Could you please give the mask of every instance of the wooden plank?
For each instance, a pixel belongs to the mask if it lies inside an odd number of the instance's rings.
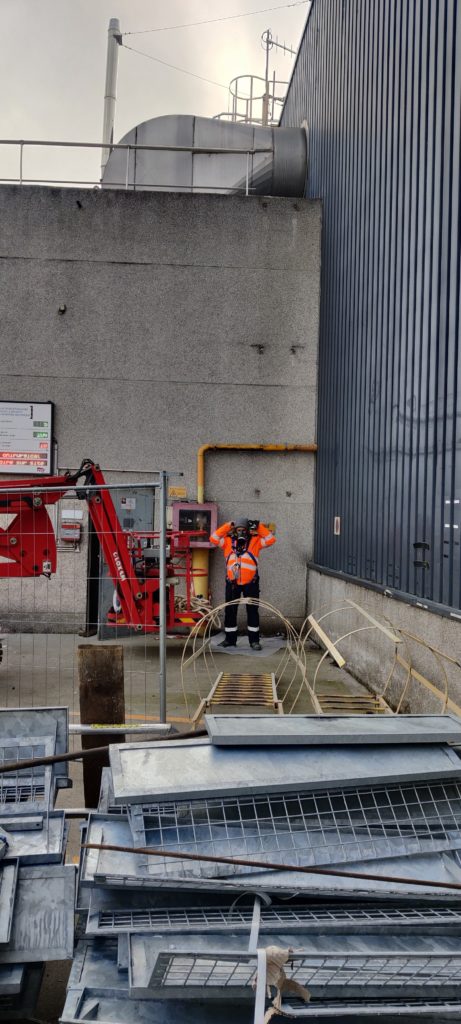
[[[345,659],[344,659],[322,628],[312,615],[308,615],[308,621],[340,669],[346,665]]]
[[[449,697],[446,699],[445,693],[437,687],[409,664],[406,660],[397,654],[396,658],[397,662],[415,679],[432,692],[444,702],[448,708],[456,714],[461,716],[461,706],[457,704]]]
[[[395,644],[402,643],[402,638],[398,636],[390,629],[382,624],[363,608],[350,599],[346,599],[346,603],[353,607],[371,623],[385,635]]]

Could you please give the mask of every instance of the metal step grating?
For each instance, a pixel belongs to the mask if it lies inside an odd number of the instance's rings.
[[[338,905],[326,905],[315,908],[300,905],[287,908],[261,907],[259,913],[260,917],[259,932],[280,928],[285,931],[298,930],[321,930],[334,931],[336,927],[347,928],[349,932],[359,928],[364,932],[386,928],[401,931],[406,928],[446,928],[455,927],[461,931],[461,912],[447,907],[407,908],[345,908]],[[198,906],[184,909],[156,908],[133,909],[129,908],[100,910],[98,916],[98,932],[109,934],[124,931],[147,931],[179,933],[189,930],[221,933],[227,929],[249,931],[252,925],[254,912],[253,908]]]
[[[376,714],[390,714],[391,710],[383,699],[374,695],[365,693],[360,695],[331,693],[316,694],[321,710],[323,714],[342,714],[346,715],[357,714],[367,715]]]
[[[227,673],[221,672],[218,677],[206,700],[207,707],[212,707],[216,705],[254,705],[275,708],[278,702],[274,673],[261,673],[257,674],[245,673]]]
[[[320,989],[353,987],[361,990],[369,988],[378,993],[385,992],[386,988],[403,991],[407,988],[442,988],[449,985],[459,987],[461,983],[461,956],[448,953],[384,953],[356,954],[307,955],[295,952],[285,968],[287,977],[305,986]],[[196,987],[203,990],[203,994],[216,987],[227,989],[244,988],[251,985],[255,977],[256,959],[254,955],[183,953],[160,952],[156,957],[151,976],[150,985],[151,989]]]

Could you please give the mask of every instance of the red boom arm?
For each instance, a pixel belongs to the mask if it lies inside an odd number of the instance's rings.
[[[12,517],[8,525],[0,529],[0,556],[6,561],[0,561],[0,577],[49,577],[56,571],[57,557],[55,533],[46,506],[53,505],[71,489],[77,491],[77,497],[85,499],[106,562],[120,601],[123,623],[138,631],[158,632],[159,580],[155,572],[137,576],[127,534],[122,530],[112,498],[108,490],[84,490],[91,485],[105,487],[105,478],[98,465],[86,459],[76,473],[20,480],[16,482],[0,481],[0,513]],[[192,583],[192,571],[190,561],[190,541],[192,534],[184,533],[178,541],[179,534],[169,534],[171,552],[178,548],[185,558],[187,602],[187,615],[175,615],[173,585],[168,587],[168,629],[200,617],[189,608]],[[171,564],[167,570],[171,579],[175,574]]]

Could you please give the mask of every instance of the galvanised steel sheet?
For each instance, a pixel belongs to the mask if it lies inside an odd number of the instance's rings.
[[[8,946],[0,948],[0,965],[17,963],[53,961],[72,959],[74,943],[75,888],[76,868],[72,865],[49,864],[44,866],[20,867],[11,934]]]
[[[419,902],[435,899],[457,903],[459,895],[449,888],[433,890],[430,881],[461,884],[461,869],[458,852],[448,850],[442,854],[420,854],[416,856],[395,857],[382,860],[348,862],[347,870],[408,878],[407,884],[283,871],[257,871],[250,868],[230,878],[216,876],[216,872],[205,864],[150,857],[145,857],[141,854],[96,849],[83,851],[81,867],[81,885],[83,894],[86,887],[104,886],[110,889],[125,889],[131,892],[146,890],[188,892],[192,891],[234,893],[261,891],[284,894],[296,892],[324,897],[344,894],[349,898],[355,894],[377,898],[405,899],[417,896]],[[95,814],[89,817],[87,837],[88,843],[132,847],[133,837],[126,817]],[[412,885],[411,878],[428,880],[428,886]]]
[[[11,824],[8,829],[11,841],[3,862],[19,859],[22,866],[34,864],[61,863],[65,846],[65,817],[63,811],[52,811],[43,815],[40,827],[29,828],[27,819],[24,820],[24,827],[17,831],[15,829],[15,818],[11,817]],[[40,820],[36,816],[31,816],[30,822],[36,822]]]
[[[174,1000],[152,1000],[140,1002],[133,998],[129,990],[127,972],[117,970],[117,942],[100,941],[82,941],[78,943],[70,975],[66,1001],[61,1018],[62,1024],[73,1024],[78,1021],[99,1021],[105,1024],[216,1024],[217,1019],[222,1024],[235,1024],[236,1007],[234,1002],[227,1004],[220,1002],[218,1006],[208,999],[202,1002],[199,998],[190,1005]],[[254,1015],[251,1007],[238,1007],[238,1019],[241,1024],[253,1024]]]
[[[333,715],[286,715],[273,717],[257,715],[205,715],[205,727],[214,746],[289,746],[298,745],[313,746],[385,744],[459,743],[461,739],[461,719],[449,713],[445,715],[397,715],[393,716]]]
[[[83,993],[78,990],[69,990],[61,1020],[62,1024],[77,1024],[81,1021],[93,1020],[105,1024],[170,1024],[216,1024],[217,1019],[222,1024],[236,1024],[236,1004],[205,1002],[198,1000],[188,1004],[181,1000],[153,1000],[148,1003],[130,998],[128,993],[122,992],[113,997],[99,995],[98,990],[85,989]],[[305,1013],[299,1007],[299,1000],[296,1006],[285,1003],[285,1012],[290,1012],[292,1019],[300,1019],[304,1016],[309,1019],[369,1020],[376,1017],[387,1024],[392,1024],[396,1019],[412,1024],[419,1018],[430,1024],[437,1024],[441,1021],[455,1021],[461,1019],[461,1001],[408,999],[396,1001],[381,1000],[377,1003],[368,1003],[352,999],[333,1001],[324,998],[320,1001],[310,1003]],[[238,1005],[238,1024],[254,1024],[254,1012],[251,1006]]]
[[[354,0],[313,0],[281,118],[284,128],[307,122],[309,138],[308,196],[323,198],[323,212],[315,562],[329,570],[408,597],[423,605],[434,601],[437,610],[458,614],[461,602],[460,284],[461,12],[458,0]]]
[[[19,866],[17,861],[11,861],[13,862],[0,864],[0,945],[6,944],[10,941],[12,924],[17,887]]]
[[[208,740],[190,742],[178,740],[175,744],[149,743],[110,746],[110,762],[112,770],[115,804],[140,804],[160,801],[193,799],[202,796],[219,796],[285,792],[310,792],[331,786],[344,788],[358,784],[372,784],[377,778],[387,783],[461,777],[461,759],[448,747],[434,745],[392,746],[333,747],[314,749],[296,747],[288,749],[215,748]]]

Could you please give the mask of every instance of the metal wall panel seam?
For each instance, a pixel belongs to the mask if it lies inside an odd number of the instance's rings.
[[[362,444],[363,460],[367,467],[367,480],[372,483],[373,454],[371,440],[373,353],[372,337],[370,329],[373,311],[372,302],[372,273],[374,248],[371,241],[374,227],[373,139],[376,121],[375,104],[377,88],[376,76],[372,74],[375,67],[375,49],[377,38],[375,20],[377,5],[368,5],[367,44],[367,70],[365,85],[367,98],[366,127],[365,177],[366,185],[363,215],[364,226],[363,241],[363,268],[362,272],[363,294],[365,307],[362,323],[363,346],[365,350],[364,369]],[[367,578],[373,578],[374,522],[374,496],[372,486],[367,494],[365,483],[365,474],[361,473],[360,493],[361,519],[364,525],[362,535],[363,553],[362,557],[367,573]]]
[[[354,400],[354,382],[357,346],[355,323],[354,273],[356,264],[356,251],[357,239],[349,229],[345,241],[348,247],[343,259],[347,267],[347,292],[346,315],[349,332],[348,356],[345,392],[342,396],[342,401],[346,403],[347,428],[345,436],[340,440],[341,450],[338,454],[338,462],[341,466],[345,451],[349,453],[350,469],[348,484],[349,500],[343,511],[345,519],[344,541],[347,561],[352,557],[352,571],[356,571],[355,528],[353,501],[355,475],[356,407]],[[350,145],[349,150],[349,168],[348,177],[351,184],[350,199],[348,211],[348,227],[352,212],[356,210],[357,184],[358,175],[356,155],[356,139],[358,134],[357,115],[357,71],[359,39],[357,31],[351,31],[352,46],[350,52],[351,77],[350,81],[351,101],[351,116],[349,128]],[[349,6],[348,11],[349,20],[352,13]],[[352,401],[346,401],[349,395]]]
[[[452,448],[454,455],[452,466],[451,495],[453,501],[458,498],[461,500],[461,468],[459,464],[459,442],[457,442],[457,426],[459,414],[458,396],[461,392],[460,313],[461,293],[461,247],[456,237],[457,260],[456,285],[453,306],[455,311],[452,325],[455,342],[454,351],[454,374],[453,385],[454,389],[453,404],[452,435]],[[455,69],[455,106],[456,110],[455,123],[456,132],[454,148],[455,156],[455,166],[453,176],[453,187],[457,194],[458,212],[457,223],[460,224],[460,200],[459,183],[461,175],[460,160],[461,141],[460,136],[461,114],[461,20],[459,16],[459,9],[457,5],[456,10],[456,28],[454,65]],[[458,537],[457,552],[453,552],[453,561],[456,555],[456,575],[454,572],[452,600],[456,607],[461,607],[461,537]]]
[[[410,85],[410,26],[411,4],[404,11],[405,31],[403,37],[402,49],[405,55],[401,66],[402,82],[402,101],[400,115],[401,126],[400,135],[400,144],[402,155],[402,194],[401,232],[399,242],[400,265],[398,313],[399,317],[399,327],[398,336],[401,340],[401,370],[398,383],[398,400],[399,414],[398,419],[400,443],[397,447],[396,456],[396,500],[395,515],[398,532],[398,560],[400,568],[401,589],[406,590],[408,585],[408,539],[405,534],[405,505],[408,500],[407,461],[407,408],[406,397],[408,366],[407,312],[408,308],[407,272],[409,237],[409,190],[411,186],[412,152],[410,142],[409,121],[411,125],[411,111],[408,110]],[[402,558],[405,547],[407,554],[404,564]],[[401,455],[400,464],[398,456],[400,450]]]
[[[432,294],[431,285],[431,266],[433,231],[433,159],[434,147],[432,137],[432,124],[433,120],[430,85],[434,73],[432,64],[433,52],[431,41],[434,35],[434,22],[435,14],[434,6],[429,0],[427,10],[426,59],[426,110],[425,115],[426,137],[425,162],[426,166],[425,179],[425,232],[426,236],[423,299],[422,312],[422,329],[421,336],[426,359],[422,358],[421,374],[422,380],[422,404],[424,412],[422,486],[421,501],[423,512],[424,535],[430,543],[430,550],[434,558],[432,527],[431,520],[427,513],[428,467],[427,455],[429,442],[429,388],[430,366],[429,360],[430,340],[429,324],[430,324]],[[428,574],[424,597],[430,597],[432,576]]]
[[[388,583],[388,548],[386,530],[385,488],[387,457],[386,441],[387,423],[387,373],[388,345],[383,345],[384,333],[388,318],[388,302],[385,285],[389,240],[389,200],[391,185],[391,169],[388,158],[390,125],[389,108],[389,86],[391,70],[391,20],[393,16],[393,5],[385,4],[385,22],[383,28],[385,35],[385,59],[383,83],[383,105],[381,131],[382,149],[381,161],[384,167],[382,199],[382,246],[380,267],[381,279],[380,295],[381,311],[377,333],[377,345],[380,349],[379,368],[380,391],[379,428],[379,455],[377,499],[380,511],[380,535],[378,540],[379,558],[381,566],[381,580]]]
[[[450,338],[456,339],[459,328],[457,321],[457,287],[459,283],[459,252],[460,248],[458,235],[459,215],[460,143],[460,89],[459,66],[456,59],[459,34],[458,6],[453,9],[453,17],[448,32],[448,38],[452,38],[450,53],[450,65],[453,84],[451,100],[450,129],[449,166],[451,171],[449,188],[450,204],[448,218],[449,234],[447,286],[445,406],[452,419],[456,423],[455,402],[456,361],[458,353],[457,343],[450,346]],[[446,508],[445,502],[447,498],[451,501],[451,511],[455,510],[454,468],[456,461],[456,441],[452,445],[452,432],[446,415],[444,426],[444,447],[446,454],[445,481],[442,502],[441,547],[440,558],[446,579],[445,598],[448,604],[454,604],[455,576],[459,546],[459,538],[456,546],[456,532],[454,528],[450,531],[448,559],[445,542],[444,519]]]
[[[339,74],[338,61],[340,46],[339,35],[341,31],[342,21],[339,16],[330,20],[330,28],[323,54],[323,62],[325,58],[325,52],[330,52],[332,56],[330,77],[328,85],[328,93],[330,110],[329,121],[329,136],[335,138],[338,130],[335,86],[338,87]],[[327,388],[331,387],[331,381],[335,381],[334,388],[328,403],[329,407],[330,430],[332,435],[335,459],[338,447],[338,424],[331,422],[331,407],[333,403],[337,406],[340,400],[342,373],[333,371],[336,355],[332,343],[329,347],[329,366],[325,378]],[[330,195],[329,194],[327,215],[331,233],[327,269],[329,289],[331,291],[335,271],[334,254],[336,248],[340,243],[337,224],[333,212]],[[332,544],[332,558],[336,555],[332,542],[336,539],[333,535],[334,496],[330,482],[327,504],[328,511],[325,517],[325,528],[327,543]],[[336,335],[336,305],[329,301],[325,306],[325,322],[328,336],[333,339]],[[334,155],[331,147],[329,152],[324,141],[323,146],[327,163],[327,179],[330,183],[330,192],[334,176]]]
[[[436,427],[436,439],[434,463],[435,483],[433,498],[434,529],[436,538],[434,564],[434,593],[438,595],[438,600],[445,604],[445,584],[443,568],[442,547],[444,519],[445,474],[446,456],[445,442],[446,396],[444,383],[445,371],[446,302],[442,301],[442,296],[446,294],[448,279],[447,253],[449,231],[447,201],[449,205],[450,190],[445,179],[445,171],[449,162],[447,148],[450,144],[449,131],[450,105],[452,90],[447,90],[447,75],[449,66],[447,42],[447,8],[445,4],[439,13],[442,22],[440,35],[442,58],[440,62],[442,69],[442,87],[438,94],[439,107],[438,120],[441,132],[440,149],[441,172],[438,179],[440,232],[437,259],[437,366],[434,384],[435,390],[434,411]]]
[[[393,194],[392,240],[392,339],[391,343],[392,361],[391,394],[391,419],[390,442],[391,461],[390,465],[388,539],[394,536],[393,561],[393,583],[401,589],[400,571],[401,567],[397,560],[398,542],[398,530],[400,526],[397,522],[396,508],[397,496],[397,475],[398,471],[397,456],[399,440],[400,399],[399,392],[401,369],[402,347],[398,343],[398,338],[400,307],[399,278],[401,271],[399,244],[402,219],[402,187],[401,168],[403,147],[401,143],[402,119],[402,76],[404,60],[403,40],[402,42],[404,5],[400,4],[398,10],[399,19],[396,23],[397,29],[396,37],[397,49],[394,70],[394,84],[396,99],[393,133],[393,143],[395,150],[395,176]]]
[[[436,26],[432,42],[434,55],[434,82],[437,86],[434,91],[433,118],[433,156],[434,160],[433,177],[432,207],[433,241],[431,256],[431,298],[429,348],[430,357],[429,368],[427,416],[430,423],[431,409],[433,422],[432,453],[427,498],[427,504],[430,509],[431,525],[431,544],[434,554],[430,572],[431,586],[430,593],[436,600],[440,600],[440,594],[436,591],[439,580],[436,563],[436,489],[437,483],[436,460],[438,445],[438,395],[437,382],[440,344],[438,328],[439,300],[439,264],[441,240],[441,204],[440,183],[442,172],[443,109],[440,102],[440,94],[443,89],[440,61],[440,12],[438,5],[434,5]]]
[[[424,1],[417,8],[417,16],[414,23],[413,103],[414,113],[413,121],[414,185],[414,200],[412,204],[411,221],[414,227],[413,245],[410,254],[414,253],[416,264],[412,277],[413,281],[411,316],[411,329],[408,334],[412,338],[411,409],[411,442],[408,513],[408,528],[409,538],[413,537],[413,545],[418,541],[425,542],[425,537],[419,535],[418,511],[419,507],[419,462],[420,458],[419,445],[421,409],[421,337],[418,313],[418,298],[422,285],[422,269],[423,255],[421,251],[421,242],[420,221],[421,199],[423,192],[421,185],[422,89],[418,87],[421,83],[423,49],[422,42]],[[408,589],[422,596],[424,591],[425,572],[418,574],[413,565]],[[420,560],[430,561],[425,548],[409,547],[414,553],[413,561]]]
[[[378,170],[376,158],[377,132],[377,124],[380,95],[380,50],[382,43],[382,37],[380,33],[380,5],[371,5],[372,18],[370,59],[372,88],[370,114],[369,185],[369,228],[367,234],[367,330],[369,357],[367,384],[368,399],[366,406],[366,439],[369,486],[369,495],[362,479],[362,506],[364,510],[366,529],[366,557],[369,567],[369,574],[372,579],[376,577],[376,496],[374,488],[374,466],[375,462],[374,439],[375,405],[376,395],[374,385],[376,374],[376,358],[375,335],[373,328],[375,316],[375,265],[378,257],[376,241],[377,223]]]
[[[338,111],[335,128],[335,135],[340,141],[340,148],[337,186],[339,190],[339,206],[338,215],[332,219],[335,226],[335,234],[333,242],[333,253],[340,250],[347,213],[346,192],[346,147],[342,128],[346,115],[348,98],[344,83],[345,68],[344,53],[348,48],[345,40],[348,27],[343,5],[340,16],[335,20],[336,30],[335,39],[336,43],[334,61],[337,72],[336,78],[337,90],[335,104]],[[335,515],[341,516],[344,523],[343,511],[345,502],[345,485],[344,476],[339,474],[337,496],[331,493],[328,511],[329,536],[333,554],[341,559],[343,543],[342,532],[338,535],[333,534],[333,520]],[[344,304],[344,274],[338,274],[338,294],[340,301],[332,304],[332,337],[345,337],[346,326],[342,312]],[[339,382],[344,379],[347,352],[345,344],[341,344],[337,356],[337,373]],[[337,401],[337,431],[340,436],[344,436],[344,411],[345,405],[344,396],[340,405]],[[334,156],[332,152],[331,157],[332,174],[334,174]]]

